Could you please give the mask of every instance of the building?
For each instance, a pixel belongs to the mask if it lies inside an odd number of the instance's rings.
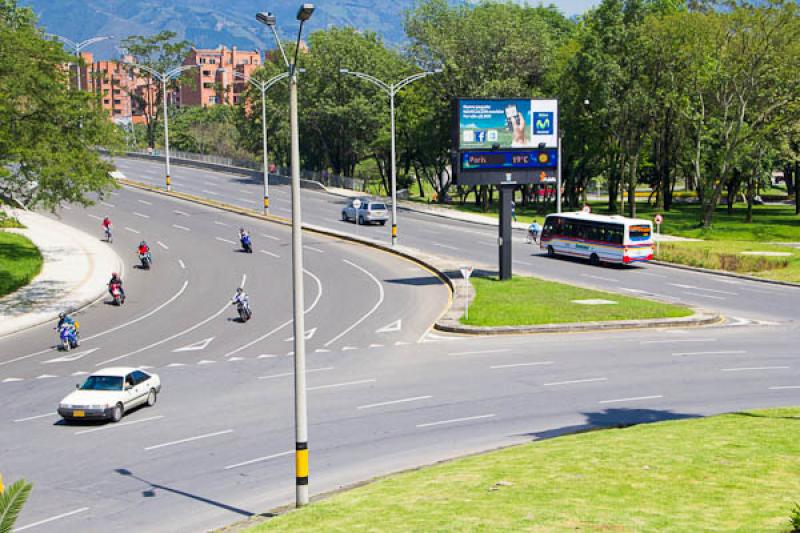
[[[247,83],[237,76],[249,77],[262,64],[260,51],[240,51],[235,46],[231,48],[221,46],[216,49],[200,49],[192,48],[183,63],[185,65],[197,65],[198,68],[189,70],[185,75],[193,81],[180,85],[180,104],[186,106],[200,106],[205,107],[222,104],[233,105],[240,103],[248,87]]]

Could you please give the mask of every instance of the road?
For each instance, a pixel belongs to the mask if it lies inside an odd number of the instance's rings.
[[[137,526],[150,531],[195,531],[213,528],[293,500],[293,406],[292,402],[289,243],[288,228],[136,190],[122,189],[103,204],[61,211],[66,223],[99,235],[99,217],[112,212],[117,231],[114,246],[130,262],[125,277],[129,300],[121,309],[99,303],[80,315],[85,343],[69,356],[50,350],[56,334],[46,326],[0,341],[0,400],[5,409],[0,421],[1,469],[7,481],[25,476],[36,486],[18,524],[23,531],[119,531]],[[317,494],[378,475],[462,454],[594,426],[698,416],[740,409],[795,404],[800,400],[800,374],[796,363],[797,327],[790,314],[798,299],[798,290],[653,266],[626,269],[594,268],[579,262],[554,260],[530,253],[523,243],[516,247],[517,270],[638,295],[642,291],[723,311],[729,318],[725,324],[708,328],[486,338],[451,337],[427,332],[430,325],[447,306],[448,292],[430,273],[403,259],[339,240],[307,235],[305,242],[307,336],[312,494]],[[145,365],[160,374],[165,387],[156,407],[131,412],[118,424],[62,425],[54,411],[57,403],[85,373],[110,364]],[[494,229],[402,211],[402,243],[433,253],[491,264],[495,258]],[[261,193],[257,183],[223,174],[173,167],[175,189],[256,208]],[[337,221],[342,198],[304,190],[304,217],[312,223],[388,239],[386,228],[353,226]],[[245,325],[231,321],[236,312],[227,302],[241,282],[252,297],[255,318]],[[138,161],[120,161],[120,170],[133,180],[159,179],[161,167]],[[152,245],[156,261],[150,273],[135,269],[134,246],[144,237]],[[255,237],[254,255],[236,252],[236,230],[245,224]],[[274,207],[289,210],[286,187],[271,187]]]

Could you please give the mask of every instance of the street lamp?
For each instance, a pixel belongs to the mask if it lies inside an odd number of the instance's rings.
[[[161,72],[147,66],[131,62],[126,62],[125,64],[145,71],[162,83],[162,100],[164,119],[164,140],[165,146],[166,182],[166,190],[171,192],[170,152],[169,154],[169,139],[167,101],[167,83],[171,80],[177,77],[183,72],[189,69],[199,67],[195,64],[189,65],[183,65]]]
[[[263,204],[264,214],[269,214],[269,197],[268,174],[268,165],[266,111],[266,91],[272,86],[279,81],[288,78],[290,73],[286,72],[277,75],[265,81],[254,79],[234,70],[234,76],[248,82],[261,92],[262,114],[262,131],[263,153],[263,183],[264,187],[263,200]]]
[[[395,121],[395,95],[402,89],[413,82],[433,74],[441,73],[442,69],[440,68],[415,74],[408,77],[395,84],[389,84],[373,76],[364,73],[351,71],[343,68],[338,71],[342,74],[348,74],[369,82],[377,86],[389,96],[390,106],[391,134],[391,180],[392,214],[391,237],[392,246],[397,245],[397,213],[396,182],[396,144]]]
[[[81,68],[80,64],[81,58],[80,54],[82,49],[101,41],[112,39],[114,36],[101,36],[95,37],[79,42],[54,34],[47,34],[60,40],[64,43],[73,48],[78,60],[77,63],[77,90],[81,91]]]
[[[289,94],[291,145],[291,191],[292,213],[292,268],[293,302],[294,354],[295,404],[296,476],[296,507],[302,507],[309,502],[308,481],[308,429],[306,395],[305,355],[304,302],[302,244],[302,224],[300,194],[300,174],[299,133],[297,101],[297,57],[304,23],[309,20],[314,10],[314,4],[301,4],[296,17],[300,23],[293,61],[289,62],[276,30],[276,17],[271,13],[257,13],[256,19],[270,28],[286,65],[289,82]]]

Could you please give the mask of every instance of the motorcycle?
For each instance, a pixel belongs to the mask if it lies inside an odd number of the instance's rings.
[[[252,316],[252,312],[248,304],[242,301],[237,301],[237,311],[239,315],[241,322],[247,322]]]
[[[64,351],[77,348],[79,345],[79,335],[77,325],[73,326],[69,324],[63,324],[60,328],[59,332],[61,347]]]
[[[147,252],[143,254],[139,252],[139,257],[141,264],[141,268],[147,270],[149,270],[151,266],[152,262],[152,257],[150,253],[151,252]]]
[[[241,236],[240,240],[242,248],[245,253],[252,253],[252,244],[251,239],[249,235],[246,235],[242,237]]]
[[[111,243],[113,243],[113,237],[111,227],[106,227],[104,230],[106,241],[106,242]]]
[[[109,289],[113,300],[113,305],[118,306],[122,305],[125,299],[122,292],[120,285],[115,283],[111,285]]]

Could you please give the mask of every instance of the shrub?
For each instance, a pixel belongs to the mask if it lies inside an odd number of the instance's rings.
[[[795,503],[795,505],[791,512],[789,520],[792,528],[792,533],[800,532],[800,503]]]

